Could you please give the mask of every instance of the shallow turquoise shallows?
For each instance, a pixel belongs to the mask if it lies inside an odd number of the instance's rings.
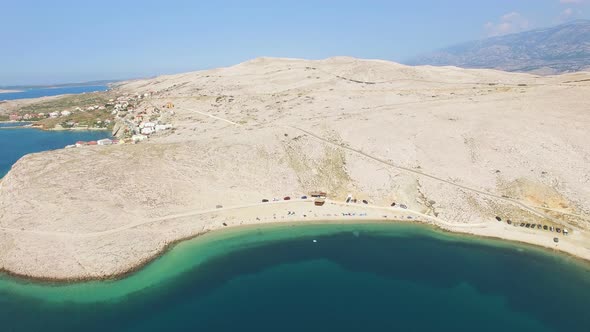
[[[16,125],[12,123],[0,123],[0,178],[4,176],[18,159],[27,154],[31,153],[64,148],[67,145],[73,144],[77,141],[90,141],[110,137],[111,135],[110,131],[45,131],[31,128],[15,129],[8,129],[3,127]]]
[[[214,232],[180,244],[141,270],[120,280],[71,284],[41,284],[0,276],[0,320],[3,331],[496,331],[590,331],[590,267],[587,263],[536,248],[499,241],[453,235],[420,225],[376,223],[372,224],[309,224],[240,228]]]

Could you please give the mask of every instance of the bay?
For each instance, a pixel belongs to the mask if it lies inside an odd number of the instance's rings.
[[[587,263],[533,247],[501,241],[460,236],[446,233],[421,225],[385,223],[363,224],[314,224],[250,227],[215,232],[181,243],[141,270],[122,279],[69,284],[45,284],[0,276],[0,320],[7,331],[183,331],[192,330],[215,331],[360,331],[587,331],[590,321],[586,311],[590,304],[590,273]]]
[[[110,137],[111,135],[110,131],[47,131],[30,128],[2,128],[2,127],[18,125],[20,123],[2,123],[0,126],[0,178],[5,175],[16,161],[26,154],[63,148],[67,145],[73,144],[77,141],[90,141]]]

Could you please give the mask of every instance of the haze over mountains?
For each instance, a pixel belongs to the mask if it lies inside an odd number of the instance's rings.
[[[406,61],[412,65],[427,65],[444,66],[449,65],[467,68],[490,68],[508,71],[527,72],[538,74],[552,74],[590,70],[590,20],[577,20],[553,27],[500,36],[459,44]]]

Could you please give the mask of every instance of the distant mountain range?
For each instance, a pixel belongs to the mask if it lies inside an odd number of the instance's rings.
[[[449,65],[467,68],[490,68],[508,71],[529,72],[540,74],[552,74],[585,70],[590,70],[590,20],[578,20],[553,27],[494,37],[481,40],[463,43],[412,59],[405,63],[413,65],[429,65],[442,66]]]

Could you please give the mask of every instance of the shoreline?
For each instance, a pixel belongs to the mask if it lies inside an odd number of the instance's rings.
[[[46,131],[112,131],[111,129],[105,128],[85,128],[81,127],[67,128],[53,128],[47,129],[36,127],[34,127],[34,129],[38,129]]]
[[[174,124],[174,130],[151,137],[148,144],[129,144],[105,148],[63,149],[21,157],[0,184],[0,268],[42,280],[100,280],[122,276],[161,255],[171,244],[226,227],[307,221],[329,223],[416,219],[451,233],[496,239],[546,248],[590,261],[590,179],[585,171],[590,150],[583,127],[577,124],[590,121],[590,114],[583,111],[587,85],[563,85],[572,75],[544,78],[508,73],[450,68],[405,67],[385,61],[342,58],[316,60],[264,58],[229,67],[122,83],[108,96],[96,96],[101,103],[107,98],[134,105],[123,116],[136,122],[155,119]],[[6,103],[6,111],[41,101],[58,101],[48,106],[70,105],[70,100],[47,97]],[[331,199],[322,207],[298,198],[314,190],[328,191]],[[208,241],[194,241],[199,250],[185,253],[198,261],[208,247]],[[291,197],[293,202],[259,204],[262,199],[276,199]],[[79,132],[80,136],[109,136],[108,131]],[[126,279],[132,281],[151,274],[149,268]],[[343,204],[348,194],[364,204]],[[171,274],[181,269],[170,264],[161,272]],[[67,119],[60,118],[42,122],[48,127]],[[93,117],[75,122],[96,126]],[[42,132],[22,132],[16,137],[36,136]],[[522,130],[522,123],[528,123],[525,135],[514,135]],[[568,236],[556,232],[559,227],[570,231]],[[292,235],[308,232],[303,229],[286,232]],[[263,236],[239,240],[263,241]]]
[[[8,124],[13,123],[16,125],[12,126],[0,127],[0,129],[34,129],[46,131],[112,131],[112,129],[106,128],[87,128],[83,127],[63,128],[52,128],[46,129],[41,126],[36,125],[35,122],[23,121],[0,121],[0,124]],[[22,123],[26,124],[18,125]]]
[[[4,90],[0,89],[0,94],[9,93],[18,93],[26,91],[24,90]]]
[[[433,232],[441,232],[445,234],[474,241],[487,240],[502,242],[506,244],[529,247],[539,250],[548,255],[559,255],[570,258],[581,264],[590,264],[590,255],[577,255],[574,251],[559,246],[544,244],[538,241],[528,241],[525,236],[517,240],[518,235],[511,238],[503,237],[500,232],[494,233],[494,229],[488,225],[499,225],[492,221],[483,226],[480,224],[459,224],[454,227],[437,222],[435,217],[427,216],[415,211],[407,210],[402,211],[381,207],[360,205],[356,206],[370,210],[388,210],[392,212],[404,212],[405,216],[410,214],[413,218],[392,218],[383,216],[382,218],[344,217],[343,216],[293,219],[287,222],[275,221],[223,226],[205,230],[167,242],[152,255],[130,264],[122,271],[101,276],[79,276],[68,278],[35,276],[17,272],[4,268],[0,269],[1,273],[17,282],[31,282],[39,284],[56,285],[64,285],[99,281],[119,281],[137,273],[171,251],[178,245],[184,242],[197,239],[205,234],[221,234],[225,231],[236,231],[264,227],[294,227],[310,225],[326,226],[333,225],[359,225],[378,224],[394,226],[402,224],[422,226]],[[328,201],[337,205],[346,205],[346,203]],[[274,202],[278,205],[286,202]],[[485,232],[477,232],[481,228]]]

